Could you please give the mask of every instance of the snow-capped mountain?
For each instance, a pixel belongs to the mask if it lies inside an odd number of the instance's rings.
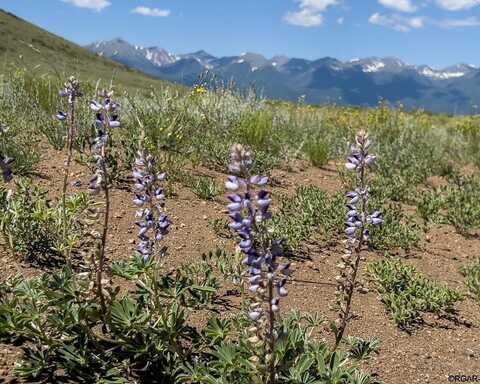
[[[472,105],[480,105],[480,71],[477,67],[467,64],[458,64],[442,69],[438,69],[425,65],[417,66],[408,64],[395,57],[381,57],[358,58],[343,62],[334,58],[327,57],[315,60],[275,56],[269,59],[260,54],[248,52],[237,56],[217,57],[202,50],[185,54],[175,54],[158,47],[148,47],[134,46],[121,39],[116,39],[92,44],[86,47],[96,53],[157,77],[181,83],[190,86],[197,82],[199,77],[208,73],[226,81],[233,80],[240,87],[254,86],[261,89],[266,97],[288,100],[295,100],[304,95],[308,103],[333,103],[366,106],[374,106],[381,100],[386,100],[392,103],[401,103],[410,108],[422,108],[438,112],[457,113],[473,113]]]

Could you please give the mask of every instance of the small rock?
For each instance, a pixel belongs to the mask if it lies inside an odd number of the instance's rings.
[[[359,294],[360,293],[365,294],[370,292],[370,289],[364,286],[360,287],[358,289]]]
[[[135,244],[135,239],[129,239],[128,242],[130,244]]]

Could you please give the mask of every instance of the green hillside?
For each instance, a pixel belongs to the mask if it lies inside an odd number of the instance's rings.
[[[0,10],[0,61],[0,71],[4,72],[16,68],[25,68],[37,75],[48,75],[62,78],[73,73],[82,80],[96,80],[100,79],[108,81],[114,78],[115,84],[131,89],[143,89],[151,87],[159,87],[172,85],[170,83],[157,79],[152,78],[139,72],[105,58],[100,57],[77,45],[44,30],[10,13]]]

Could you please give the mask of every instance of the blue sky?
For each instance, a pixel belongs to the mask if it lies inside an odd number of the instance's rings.
[[[311,59],[330,56],[345,60],[357,57],[378,56],[396,56],[411,64],[427,64],[439,67],[461,62],[480,65],[480,50],[477,45],[480,40],[480,0],[0,0],[0,7],[55,33],[82,45],[101,40],[122,37],[134,44],[146,46],[159,46],[175,53],[183,53],[203,49],[217,56],[236,55],[247,51],[261,53],[268,57],[278,54]]]

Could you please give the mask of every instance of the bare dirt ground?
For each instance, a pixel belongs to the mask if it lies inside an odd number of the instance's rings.
[[[399,330],[391,320],[373,288],[355,296],[353,307],[356,316],[347,331],[348,335],[366,337],[376,336],[382,340],[380,353],[369,361],[365,368],[376,375],[387,384],[426,383],[447,383],[449,374],[480,375],[480,305],[467,297],[458,307],[459,323],[427,317],[424,324],[411,334]],[[224,198],[220,197],[218,201],[206,202],[199,199],[187,188],[178,185],[175,197],[169,198],[167,205],[169,214],[174,224],[166,241],[170,254],[166,262],[174,266],[194,260],[204,253],[219,247],[234,248],[232,243],[217,237],[208,222],[213,219],[225,217]],[[314,235],[304,245],[304,253],[309,256],[303,261],[294,261],[294,282],[290,283],[289,295],[284,304],[285,309],[296,309],[301,311],[318,312],[328,320],[335,319],[335,314],[331,309],[334,299],[336,266],[342,251],[341,243],[335,248],[324,248]],[[407,255],[406,260],[428,276],[453,288],[464,290],[463,279],[458,268],[480,254],[480,239],[465,239],[450,226],[436,226],[428,233],[418,249]],[[113,202],[108,250],[109,261],[130,259],[135,247],[134,208],[131,202],[132,194],[127,190],[114,189],[112,198]],[[342,189],[334,164],[322,169],[301,167],[297,172],[275,171],[273,176],[281,183],[272,190],[274,196],[283,193],[291,194],[298,185],[315,185],[331,193]],[[37,169],[44,177],[37,182],[50,191],[52,197],[59,195],[62,181],[62,164],[63,154],[51,152]],[[42,274],[42,270],[21,262],[2,246],[0,250],[0,279],[5,279],[19,273],[26,277]],[[0,383],[14,383],[10,372],[22,352],[19,348],[0,344]],[[70,191],[85,190],[90,176],[88,170],[75,163],[70,180],[82,180],[82,186],[77,189],[71,187]],[[330,341],[331,337],[326,325],[318,335]],[[368,253],[366,261],[379,260],[383,255]],[[226,175],[212,174],[222,183]]]

